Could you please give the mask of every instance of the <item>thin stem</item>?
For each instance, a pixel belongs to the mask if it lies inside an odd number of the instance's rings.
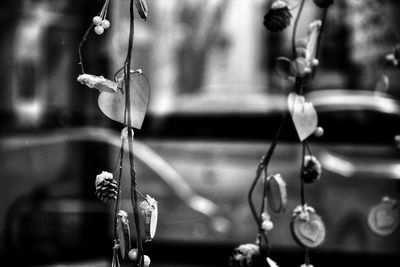
[[[295,42],[297,29],[299,21],[300,16],[302,12],[304,6],[305,0],[302,0],[300,4],[300,6],[297,14],[295,20],[293,28],[292,39],[292,48],[293,58],[296,58],[296,47]]]
[[[305,263],[306,265],[310,265],[310,263],[309,250],[306,246],[305,251]]]
[[[301,201],[301,205],[304,206],[305,204],[305,198],[304,185],[303,174],[304,164],[304,160],[306,149],[306,141],[303,141],[302,144],[302,156],[301,160],[300,177],[300,189]]]
[[[270,248],[270,244],[267,237],[263,231],[260,231],[261,227],[261,220],[258,216],[252,197],[256,186],[260,178],[263,171],[266,173],[268,172],[268,165],[277,144],[287,116],[287,110],[283,116],[279,127],[276,134],[268,150],[261,160],[258,166],[255,177],[249,191],[248,196],[248,200],[251,212],[254,219],[257,224],[259,234],[262,236],[266,243],[268,248],[267,254],[269,254]]]
[[[321,43],[321,39],[323,31],[327,16],[328,8],[330,7],[326,7],[325,9],[324,7],[322,18],[320,30],[318,35],[317,44],[316,52],[315,54],[317,59],[319,59],[319,54]],[[314,78],[316,73],[317,67],[318,66],[314,66],[313,69],[312,77]]]
[[[130,23],[129,38],[128,49],[124,67],[125,83],[125,94],[127,119],[128,137],[129,162],[130,164],[131,188],[131,198],[133,210],[137,238],[136,242],[138,251],[138,259],[137,266],[143,266],[143,254],[144,256],[141,232],[140,217],[138,203],[137,204],[138,195],[136,189],[136,174],[134,160],[133,148],[132,121],[131,114],[130,91],[130,74],[132,54],[133,47],[134,25],[134,11],[133,0],[130,0]]]
[[[79,63],[78,63],[81,67],[81,71],[83,75],[85,73],[83,64],[82,55],[82,51],[81,53],[82,47],[88,36],[91,30],[93,29],[94,25],[92,22],[90,25],[83,36],[79,44],[78,49]]]
[[[117,239],[118,239],[117,228],[117,224],[116,226],[118,211],[119,211],[121,207],[120,205],[121,193],[122,193],[121,186],[122,171],[123,165],[123,159],[124,143],[124,139],[122,139],[122,141],[119,154],[119,173],[117,183],[118,192],[116,202],[114,214],[114,238]]]

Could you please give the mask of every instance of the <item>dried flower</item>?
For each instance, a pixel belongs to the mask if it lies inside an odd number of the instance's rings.
[[[306,155],[304,158],[304,166],[302,172],[302,178],[305,183],[312,183],[320,179],[322,172],[322,168],[320,163],[315,156]]]
[[[267,13],[265,14],[263,23],[266,28],[272,32],[277,32],[282,30],[289,26],[291,21],[292,16],[290,12],[289,8],[286,2],[279,0],[275,0],[271,5]]]
[[[244,267],[261,266],[261,258],[259,250],[259,246],[254,244],[248,243],[250,244],[243,244],[238,247],[234,249],[234,251],[229,260],[229,265],[232,267]]]
[[[330,6],[332,3],[333,5],[333,0],[314,0],[315,5],[316,5],[320,8],[326,8]]]
[[[386,55],[386,60],[390,61],[395,67],[400,68],[400,44],[397,44],[394,48],[392,53]]]
[[[317,47],[318,37],[320,30],[322,24],[320,20],[315,20],[309,24],[307,35],[304,40],[298,40],[296,46],[296,51],[297,57],[294,62],[294,66],[296,74],[296,76],[303,77],[307,74],[311,73],[313,68],[319,64],[318,60],[316,58],[316,53]]]

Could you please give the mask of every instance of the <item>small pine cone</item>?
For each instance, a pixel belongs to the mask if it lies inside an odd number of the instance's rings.
[[[312,183],[319,180],[321,177],[322,171],[322,167],[320,163],[315,156],[306,155],[304,158],[304,166],[302,172],[302,178],[305,183]]]
[[[326,8],[330,6],[332,3],[333,5],[333,0],[314,0],[315,5],[316,5],[320,8]]]
[[[279,0],[275,0],[271,5],[267,13],[265,14],[263,23],[266,28],[272,32],[277,32],[282,30],[289,26],[291,21],[292,16],[289,9],[288,5],[283,1]]]
[[[118,187],[117,183],[113,178],[113,174],[108,172],[103,171],[102,173],[96,176],[95,187],[95,193],[96,195],[101,201],[106,203],[115,200],[117,197],[118,191]]]

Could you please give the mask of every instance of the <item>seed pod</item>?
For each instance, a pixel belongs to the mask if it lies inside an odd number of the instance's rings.
[[[291,21],[292,16],[288,6],[284,1],[278,0],[272,3],[267,13],[265,14],[263,23],[266,28],[272,32],[277,32],[282,30],[289,26]]]
[[[142,19],[146,20],[148,16],[148,8],[146,0],[135,0],[135,3],[137,10],[138,13]]]
[[[302,178],[305,184],[306,183],[312,183],[319,180],[321,177],[322,172],[322,168],[320,163],[315,156],[306,155],[304,158],[304,166],[302,172]]]

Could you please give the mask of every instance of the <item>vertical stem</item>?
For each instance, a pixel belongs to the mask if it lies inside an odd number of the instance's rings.
[[[295,60],[296,56],[296,50],[295,43],[297,28],[299,21],[300,16],[302,12],[304,6],[305,0],[302,0],[297,14],[296,17],[293,28],[292,39],[292,47],[293,57]]]
[[[322,34],[326,20],[327,16],[328,8],[329,7],[324,8],[322,18],[320,30],[318,36],[317,43],[316,54],[316,58],[319,59],[319,53],[320,49],[321,41]],[[315,66],[313,69],[312,77],[314,78],[315,76],[317,67]]]
[[[304,164],[304,160],[306,148],[306,141],[303,141],[302,144],[302,157],[301,161],[300,176],[300,189],[301,201],[301,205],[304,206],[305,204],[305,199],[304,184],[303,175]]]
[[[118,239],[117,230],[117,223],[116,225],[117,220],[117,216],[119,209],[120,211],[120,206],[121,188],[121,181],[123,164],[124,140],[122,140],[120,151],[119,168],[119,172],[118,176],[117,185],[118,191],[117,198],[115,206],[114,217],[114,236],[115,240]]]
[[[139,210],[137,201],[136,180],[136,174],[134,161],[133,148],[132,121],[131,114],[130,91],[130,78],[131,62],[133,46],[134,26],[134,13],[133,0],[130,0],[130,22],[129,39],[127,55],[124,66],[125,84],[126,109],[127,117],[128,140],[129,160],[130,165],[131,187],[131,199],[133,210],[137,238],[136,243],[138,251],[138,259],[137,266],[143,266],[143,247],[141,235]]]

